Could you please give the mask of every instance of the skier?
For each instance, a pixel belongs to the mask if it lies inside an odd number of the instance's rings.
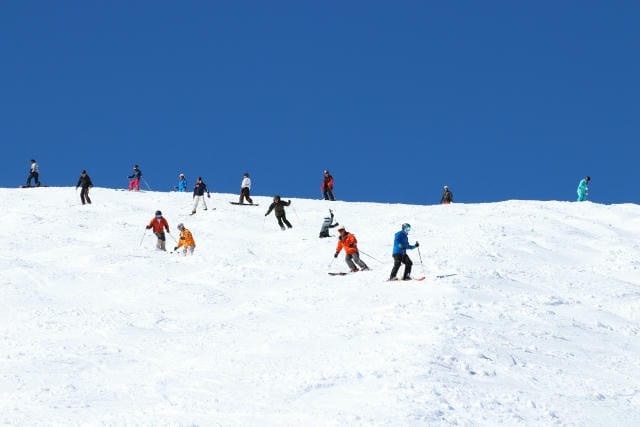
[[[26,182],[26,187],[30,187],[31,185],[31,180],[34,179],[35,183],[36,186],[40,186],[39,175],[39,168],[37,163],[35,159],[31,159],[30,171]]]
[[[142,174],[137,164],[133,166],[133,174],[127,177],[132,180],[129,183],[129,189],[130,191],[135,189],[137,191],[141,190],[140,189],[140,180],[142,176]]]
[[[179,176],[179,179],[177,189],[178,192],[186,192],[187,186],[188,185],[187,182],[185,175],[181,173]]]
[[[345,261],[352,273],[359,271],[355,264],[357,264],[362,271],[369,270],[368,266],[360,259],[355,235],[346,231],[344,226],[339,226],[338,231],[340,234],[338,241],[334,258],[337,258],[343,247],[345,250]]]
[[[83,205],[86,203],[91,204],[91,201],[89,197],[89,190],[93,185],[91,179],[87,174],[86,170],[82,170],[81,174],[79,178],[76,187],[76,191],[79,187],[83,187],[80,193],[80,197]]]
[[[577,201],[585,201],[587,200],[588,192],[588,186],[591,180],[590,176],[586,176],[586,177],[582,179],[579,183],[577,190],[577,194],[578,196]]]
[[[282,230],[285,230],[285,223],[288,229],[293,227],[287,219],[284,207],[291,205],[291,200],[285,201],[281,200],[280,195],[275,195],[273,198],[273,202],[270,206],[265,214],[265,217],[268,216],[271,211],[275,209],[275,215],[279,225]]]
[[[447,185],[445,185],[443,194],[442,194],[440,203],[443,204],[451,204],[453,201],[453,196]]]
[[[169,226],[167,221],[162,215],[161,211],[157,210],[155,213],[155,217],[151,219],[150,223],[146,227],[146,229],[153,229],[153,231],[157,237],[156,248],[163,251],[166,251],[165,243],[166,241],[166,237],[164,231],[170,234]]]
[[[196,245],[191,232],[187,229],[186,229],[182,223],[177,225],[178,230],[180,230],[180,234],[178,242],[176,247],[174,247],[174,251],[177,251],[181,246],[183,249],[182,251],[184,256],[189,255],[193,255],[194,250]]]
[[[196,184],[194,187],[193,194],[194,203],[192,211],[192,215],[196,213],[197,206],[201,200],[204,207],[204,210],[208,210],[204,196],[205,191],[207,193],[207,197],[210,198],[210,193],[206,185],[203,181],[201,177],[198,177]]]
[[[249,204],[253,204],[253,202],[250,196],[251,180],[248,173],[244,172],[243,177],[241,184],[241,189],[239,201],[240,204],[243,204],[245,197]]]
[[[395,233],[394,238],[394,244],[392,253],[394,261],[394,265],[391,272],[389,280],[397,280],[396,275],[397,274],[401,264],[404,263],[405,267],[404,271],[403,280],[412,280],[410,275],[412,267],[412,261],[406,253],[406,249],[414,249],[419,247],[419,242],[416,241],[415,245],[410,245],[408,241],[408,233],[410,232],[411,228],[410,224],[404,223],[401,230]]]
[[[328,200],[335,201],[335,198],[333,193],[334,181],[332,176],[328,170],[324,170],[324,174],[323,181],[321,187],[323,194],[324,200]]]
[[[320,238],[331,237],[329,233],[329,229],[335,227],[339,225],[339,223],[332,224],[334,217],[334,215],[331,209],[329,209],[330,215],[329,217],[325,217],[323,221],[319,235]]]

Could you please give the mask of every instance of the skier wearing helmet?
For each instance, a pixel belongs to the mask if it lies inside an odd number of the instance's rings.
[[[179,173],[179,179],[177,187],[177,191],[180,192],[186,192],[188,184],[187,185],[187,181],[185,175],[181,173],[180,175]]]
[[[178,240],[176,248],[175,246],[173,251],[177,251],[181,246],[183,249],[182,251],[184,256],[189,255],[193,255],[194,250],[196,245],[194,239],[190,230],[186,229],[182,223],[181,223],[176,226],[180,232],[179,240]]]
[[[404,223],[401,230],[395,233],[394,238],[394,242],[392,254],[394,261],[394,265],[390,274],[390,280],[397,280],[396,276],[401,264],[405,264],[404,274],[402,280],[412,280],[410,275],[412,267],[412,261],[406,253],[407,249],[414,249],[419,247],[419,242],[416,241],[415,245],[410,245],[408,241],[408,233],[410,232],[411,228],[410,224]]]
[[[440,203],[443,204],[451,204],[453,201],[453,196],[447,185],[445,185],[443,194],[442,194]]]
[[[265,214],[265,217],[268,216],[271,211],[275,209],[275,215],[279,225],[282,230],[285,230],[285,223],[287,228],[292,228],[292,226],[288,220],[286,219],[286,215],[284,207],[291,205],[291,200],[286,201],[282,200],[278,194],[273,197],[273,202],[270,206]]]
[[[156,248],[163,251],[167,251],[165,247],[166,237],[164,231],[170,234],[169,226],[167,221],[162,215],[161,211],[157,210],[155,213],[155,217],[151,219],[150,223],[146,227],[146,229],[153,229],[153,231],[157,237]]]
[[[324,170],[323,181],[321,185],[321,189],[323,193],[324,200],[328,200],[335,201],[335,198],[333,193],[334,181],[332,176],[328,170]]]
[[[367,265],[360,259],[357,244],[357,238],[351,233],[347,232],[344,226],[340,226],[338,229],[339,235],[336,251],[333,257],[337,258],[341,250],[344,248],[346,254],[345,261],[352,273],[359,271],[356,264],[364,271],[369,269]]]

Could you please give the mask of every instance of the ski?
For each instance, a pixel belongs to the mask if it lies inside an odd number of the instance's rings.
[[[50,187],[47,185],[38,185],[40,186],[35,185],[33,186],[21,185],[18,188],[24,189],[29,188],[33,188],[46,187]]]
[[[349,274],[348,272],[328,272],[329,275],[334,276],[343,276]]]
[[[418,277],[412,278],[408,280],[401,279],[395,278],[397,279],[387,279],[387,281],[407,282],[412,281],[424,281],[426,278],[426,276],[422,276]]]
[[[238,205],[255,206],[259,206],[259,204],[244,203],[234,202],[230,202],[230,204],[234,205]]]

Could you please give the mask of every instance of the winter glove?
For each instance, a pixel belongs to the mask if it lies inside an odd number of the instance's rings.
[[[265,213],[264,217],[265,215],[265,218],[268,214],[269,213]]]
[[[417,240],[414,246],[416,247],[419,247],[420,246],[418,241]]]
[[[334,258],[337,258],[339,254],[337,251],[334,255]]]
[[[148,225],[147,224],[146,229],[151,229],[151,227],[152,226]]]
[[[80,187],[76,186],[75,189],[76,190]]]
[[[208,194],[207,192],[207,197],[210,198],[211,197],[209,192]]]
[[[288,203],[291,204],[291,200],[288,200]]]
[[[175,248],[174,246],[174,251],[177,251],[178,249],[177,245]]]

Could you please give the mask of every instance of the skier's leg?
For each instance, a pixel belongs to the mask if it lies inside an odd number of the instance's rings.
[[[292,226],[288,220],[286,219],[286,215],[285,213],[282,217],[283,222],[285,223],[288,228],[292,228]]]
[[[192,213],[196,213],[197,208],[199,203],[200,197],[203,197],[201,196],[195,196],[194,199],[194,203],[192,211]]]
[[[280,216],[276,216],[278,223],[281,229],[284,230],[285,228],[284,224],[283,223],[282,217]]]
[[[397,273],[401,265],[402,261],[402,255],[400,254],[395,254],[397,255],[393,255],[394,263],[392,270],[390,274],[390,279],[395,281]]]
[[[356,266],[352,260],[354,254],[346,254],[345,259],[345,261],[351,271],[358,271],[358,269],[356,267]]]
[[[353,253],[353,259],[356,264],[363,270],[367,270],[369,269],[367,265],[363,262],[359,256],[359,253],[355,253],[354,255]]]
[[[410,278],[410,274],[412,269],[412,262],[408,255],[404,254],[406,255],[403,255],[402,261],[405,265],[403,279],[407,279]]]

